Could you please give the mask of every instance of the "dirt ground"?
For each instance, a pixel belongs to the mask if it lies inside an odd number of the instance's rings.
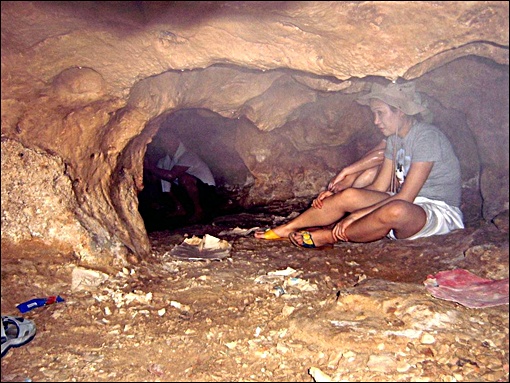
[[[73,256],[35,241],[18,246],[2,242],[1,273],[1,315],[21,315],[15,305],[32,298],[59,295],[66,301],[31,310],[21,316],[36,322],[37,334],[29,344],[9,350],[2,359],[1,382],[60,381],[122,382],[133,381],[304,381],[370,381],[501,382],[509,380],[509,305],[472,309],[453,301],[440,300],[428,293],[423,283],[429,274],[461,267],[484,278],[499,279],[508,278],[508,225],[502,230],[491,224],[475,225],[451,234],[408,242],[382,240],[367,244],[340,243],[326,250],[302,250],[285,241],[255,240],[250,233],[252,228],[271,226],[289,217],[288,210],[275,213],[261,212],[241,213],[216,218],[213,223],[151,233],[153,252],[151,259],[111,274],[96,273],[100,284],[94,287],[93,279],[78,286],[72,281],[80,267]],[[176,258],[169,252],[186,238],[207,234],[226,240],[232,245],[229,257],[221,260],[188,260]]]

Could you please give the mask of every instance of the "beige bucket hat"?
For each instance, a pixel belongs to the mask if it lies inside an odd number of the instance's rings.
[[[426,106],[422,104],[421,95],[415,91],[415,85],[412,81],[407,83],[401,84],[391,83],[385,86],[375,83],[372,86],[369,94],[362,96],[357,99],[357,102],[363,105],[370,105],[370,99],[378,99],[389,105],[397,108],[407,115],[415,115],[421,113],[425,115],[429,112]]]

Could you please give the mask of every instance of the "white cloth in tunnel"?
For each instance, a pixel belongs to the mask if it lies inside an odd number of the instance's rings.
[[[215,186],[215,180],[208,166],[198,155],[191,151],[188,151],[182,142],[179,142],[179,146],[173,157],[167,154],[167,155],[159,160],[156,167],[163,169],[170,170],[176,165],[189,167],[187,173],[194,176],[203,182],[210,185]],[[168,192],[171,190],[171,182],[161,180],[162,192]]]

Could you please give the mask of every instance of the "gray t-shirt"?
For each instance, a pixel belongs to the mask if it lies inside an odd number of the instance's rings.
[[[394,147],[396,141],[396,156],[397,160],[396,169],[396,175],[400,185],[404,182],[412,162],[435,162],[428,177],[418,195],[431,199],[444,201],[451,206],[459,207],[461,202],[461,179],[460,164],[448,138],[435,126],[422,122],[418,122],[413,125],[407,135],[403,139],[394,135],[388,137],[385,153],[386,158],[393,160]]]

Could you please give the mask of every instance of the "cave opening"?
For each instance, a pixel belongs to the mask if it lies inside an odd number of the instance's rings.
[[[252,179],[248,169],[235,149],[235,135],[238,123],[238,119],[229,119],[207,109],[197,108],[190,108],[164,113],[149,123],[149,129],[156,129],[155,134],[147,145],[144,157],[143,182],[144,188],[138,195],[138,209],[148,233],[180,227],[196,223],[209,223],[216,217],[242,211],[242,190],[250,185]],[[172,141],[181,143],[173,147],[173,153],[178,157],[188,156],[188,161],[194,162],[194,169],[187,169],[190,174],[194,172],[192,184],[199,185],[187,189],[189,182],[178,179],[170,185],[163,180],[155,176],[148,170],[149,164],[159,163],[165,156],[165,142],[172,136]],[[197,215],[193,192],[197,186],[198,202],[203,211],[201,215]],[[207,166],[210,176],[200,174],[199,166]],[[214,185],[209,179],[212,175]]]

